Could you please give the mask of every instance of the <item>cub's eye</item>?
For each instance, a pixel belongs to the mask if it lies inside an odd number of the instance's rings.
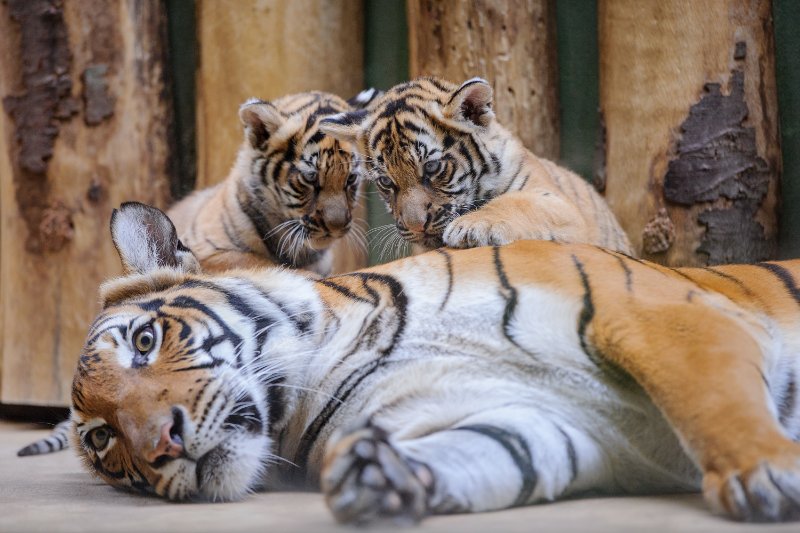
[[[306,172],[300,172],[301,179],[307,183],[312,184],[316,183],[318,180],[318,173],[315,171],[310,171]]]
[[[151,325],[146,325],[139,329],[134,335],[134,345],[136,349],[140,354],[145,355],[151,351],[155,343],[155,334]]]
[[[438,160],[430,160],[425,163],[423,168],[425,176],[432,176],[439,172],[442,163]]]
[[[356,183],[358,179],[358,175],[355,173],[351,173],[350,175],[349,173],[346,183],[346,187],[350,187],[356,184]]]
[[[112,435],[110,428],[107,426],[101,426],[90,431],[87,440],[91,446],[96,451],[102,451],[107,445]]]
[[[385,190],[390,190],[393,186],[393,182],[387,175],[382,175],[377,178],[376,183],[379,187]]]

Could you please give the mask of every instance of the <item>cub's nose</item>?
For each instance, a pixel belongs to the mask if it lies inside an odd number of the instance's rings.
[[[151,463],[161,463],[172,458],[176,458],[182,456],[184,452],[183,431],[183,415],[181,409],[173,408],[172,410],[173,420],[165,422],[161,427],[159,436],[153,439],[153,449],[145,454],[145,460]]]

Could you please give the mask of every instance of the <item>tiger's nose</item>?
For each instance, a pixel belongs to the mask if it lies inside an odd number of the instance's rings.
[[[318,214],[323,219],[328,230],[333,233],[340,232],[348,226],[352,217],[350,212],[345,208],[338,206],[324,206],[322,210]]]
[[[165,422],[161,427],[159,436],[153,439],[153,448],[145,454],[145,460],[151,463],[158,461],[160,459],[176,458],[183,455],[184,451],[182,431],[182,416],[176,416],[176,414],[181,412],[177,409],[173,411],[173,421]]]

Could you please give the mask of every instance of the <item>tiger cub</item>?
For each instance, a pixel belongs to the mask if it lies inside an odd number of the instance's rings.
[[[421,78],[394,87],[376,100],[369,110],[350,111],[326,118],[321,122],[320,129],[343,142],[352,143],[368,162],[367,170],[394,217],[397,230],[404,239],[427,250],[445,245],[458,248],[505,244],[522,239],[538,239],[572,243],[591,243],[628,254],[632,253],[630,242],[601,196],[576,174],[528,151],[519,140],[497,122],[492,107],[493,92],[488,82],[479,78],[470,79],[459,86],[437,78]]]
[[[310,92],[285,96],[271,102],[250,99],[240,107],[239,116],[244,129],[244,140],[230,174],[222,183],[196,192],[174,205],[169,211],[182,241],[198,258],[204,271],[219,271],[237,267],[280,265],[307,270],[323,276],[330,274],[332,257],[331,248],[336,241],[348,235],[353,226],[353,209],[358,199],[359,165],[348,143],[326,136],[319,128],[320,121],[327,116],[352,110],[349,104],[337,96],[320,92]]]

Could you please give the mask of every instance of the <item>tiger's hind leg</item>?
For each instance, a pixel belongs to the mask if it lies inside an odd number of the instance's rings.
[[[707,306],[699,295],[689,303],[654,304],[651,300],[643,304],[635,300],[627,302],[625,314],[597,311],[586,332],[590,352],[597,360],[604,360],[625,371],[639,383],[664,414],[703,473],[703,493],[713,511],[743,521],[780,521],[800,519],[800,444],[792,441],[779,424],[764,372],[769,336],[757,320],[733,309],[723,308],[724,303],[713,299]],[[602,299],[602,288],[594,287],[594,300]]]
[[[321,474],[321,486],[330,509],[339,522],[360,524],[383,520],[412,524],[429,514],[496,510],[556,498],[575,482],[578,472],[577,447],[585,448],[590,441],[573,429],[537,419],[535,410],[486,410],[455,425],[417,438],[400,439],[369,423],[346,433],[328,449]],[[588,460],[581,465],[581,472],[593,478],[600,467]],[[597,453],[587,453],[584,457],[598,457]]]

